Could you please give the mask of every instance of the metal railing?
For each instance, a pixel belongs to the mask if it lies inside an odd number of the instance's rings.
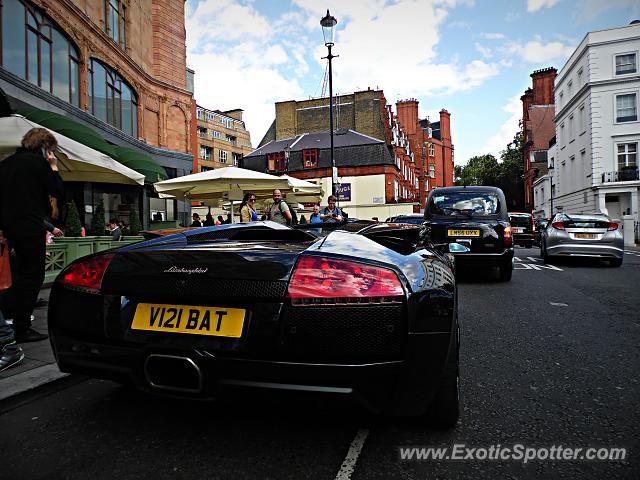
[[[602,183],[606,183],[626,181],[632,181],[640,179],[639,174],[639,169],[636,167],[632,168],[628,168],[628,167],[621,170],[615,171],[606,172],[602,173]]]

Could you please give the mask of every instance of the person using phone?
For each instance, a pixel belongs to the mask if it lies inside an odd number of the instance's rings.
[[[0,163],[0,228],[7,240],[12,253],[11,261],[12,285],[2,296],[0,303],[0,309],[6,318],[13,318],[12,326],[17,343],[32,342],[46,339],[48,335],[37,332],[31,328],[31,314],[37,301],[39,292],[44,280],[46,247],[44,241],[46,229],[45,220],[49,213],[50,205],[49,196],[62,199],[64,192],[64,185],[59,173],[55,153],[57,146],[57,141],[53,134],[44,128],[34,128],[27,132],[15,154],[10,156]]]
[[[331,223],[342,222],[344,219],[340,208],[336,206],[337,198],[333,195],[328,196],[328,206],[324,208],[320,216],[323,222],[327,223]]]

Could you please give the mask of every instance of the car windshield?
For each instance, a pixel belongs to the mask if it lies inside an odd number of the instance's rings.
[[[560,221],[564,224],[565,228],[609,228],[610,221],[605,217],[593,216],[595,217],[575,217],[568,215],[560,215],[556,221]]]
[[[511,215],[509,216],[510,220],[510,224],[513,226],[526,227],[531,226],[532,222],[531,217],[530,215]]]
[[[438,195],[434,195],[429,205],[429,212],[438,215],[461,216],[486,215],[495,215],[499,210],[499,200],[497,194],[486,192],[457,191]]]
[[[389,221],[391,223],[404,223],[417,224],[421,224],[425,221],[424,220],[422,216],[418,217],[404,217],[400,216],[402,217],[391,217]]]

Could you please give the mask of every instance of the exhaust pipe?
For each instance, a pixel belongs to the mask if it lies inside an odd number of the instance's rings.
[[[200,369],[193,360],[187,357],[161,354],[150,354],[146,359],[144,365],[144,371],[145,377],[149,385],[155,388],[163,390],[185,393],[201,393],[203,389],[203,384],[202,373]]]

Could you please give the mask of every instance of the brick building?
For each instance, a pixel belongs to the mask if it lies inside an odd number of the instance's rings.
[[[557,69],[550,67],[545,69],[534,71],[531,75],[533,83],[533,88],[528,88],[521,98],[523,105],[523,145],[524,179],[525,190],[524,194],[525,210],[532,211],[535,207],[533,185],[538,178],[542,177],[548,173],[548,155],[549,143],[555,135],[555,125],[554,82],[557,75]]]
[[[209,110],[197,105],[197,154],[193,169],[194,173],[201,171],[230,166],[238,166],[242,157],[247,154],[252,152],[250,133],[246,129],[244,121],[242,120],[243,110],[239,109],[227,111]]]
[[[426,200],[431,179],[424,176],[431,174],[435,182],[442,162],[436,164],[435,150],[445,154],[446,178],[450,178],[453,185],[453,148],[451,144],[449,114],[443,110],[441,118],[447,132],[445,141],[435,137],[429,128],[423,128],[419,119],[417,99],[398,102],[396,115],[392,106],[387,104],[383,90],[368,90],[337,96],[334,101],[335,143],[335,159],[341,188],[340,203],[351,213],[361,218],[384,217],[399,213],[419,212]],[[332,188],[329,134],[329,104],[328,97],[308,100],[280,102],[276,104],[276,118],[255,152],[245,157],[243,164],[244,168],[273,173],[286,173],[296,177],[321,183],[328,195]]]
[[[66,133],[73,138],[73,125],[92,129],[96,136],[105,141],[110,153],[116,146],[129,154],[113,158],[147,175],[147,184],[144,188],[94,182],[66,182],[67,200],[74,200],[79,207],[82,222],[88,226],[94,205],[102,199],[108,215],[126,220],[132,208],[142,213],[143,226],[148,226],[152,217],[178,221],[186,221],[189,207],[182,202],[157,198],[150,184],[159,179],[191,173],[193,163],[192,140],[195,130],[193,119],[193,72],[186,68],[184,0],[1,0],[2,36],[0,86],[14,112],[28,114],[41,110],[58,114],[72,128]],[[57,129],[55,121],[48,128]]]

